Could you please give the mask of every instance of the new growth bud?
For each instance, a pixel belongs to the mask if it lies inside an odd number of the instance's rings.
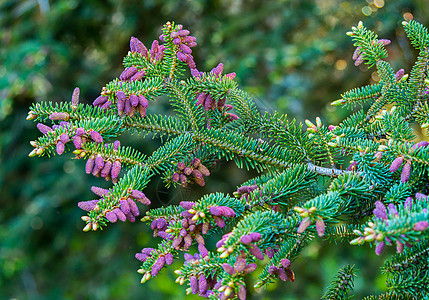
[[[79,105],[79,101],[80,89],[77,87],[76,87],[73,92],[71,100],[71,104],[72,108],[75,108],[76,110],[78,103]]]

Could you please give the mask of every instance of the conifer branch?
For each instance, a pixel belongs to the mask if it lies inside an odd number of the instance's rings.
[[[331,284],[326,292],[321,299],[337,300],[350,299],[349,290],[353,289],[354,281],[354,277],[358,277],[355,274],[354,266],[347,265],[342,269],[340,269],[335,277],[336,278]]]
[[[141,263],[142,284],[159,273],[162,269],[172,264],[180,252],[185,252],[185,264],[174,272],[178,275],[176,282],[189,285],[185,292],[215,299],[245,299],[246,292],[244,276],[258,269],[257,260],[264,264],[254,287],[266,286],[278,279],[293,282],[298,275],[293,270],[293,262],[311,240],[320,237],[335,242],[353,238],[351,245],[373,243],[378,256],[386,246],[395,246],[399,254],[388,260],[383,270],[387,275],[387,293],[366,299],[406,299],[427,297],[429,284],[428,255],[429,223],[428,206],[429,142],[416,140],[411,122],[418,122],[422,128],[429,127],[429,82],[428,78],[429,36],[427,29],[415,21],[403,23],[406,33],[420,54],[409,75],[402,68],[395,73],[386,59],[389,40],[381,39],[360,22],[349,34],[357,47],[353,57],[356,66],[365,61],[370,67],[375,65],[380,79],[379,83],[344,92],[341,99],[331,103],[359,109],[337,125],[324,126],[318,116],[315,124],[306,119],[307,130],[303,132],[303,125],[276,112],[261,114],[250,96],[238,88],[234,73],[223,74],[223,63],[219,64],[209,72],[199,72],[191,54],[197,40],[182,25],[168,22],[163,28],[161,36],[148,48],[134,36],[130,41],[130,49],[123,61],[124,71],[104,87],[92,106],[79,104],[79,89],[74,90],[71,103],[42,102],[31,105],[27,119],[38,121],[37,127],[43,135],[30,143],[34,147],[29,156],[60,155],[72,148],[76,158],[86,158],[85,173],[111,180],[113,186],[108,189],[92,186],[97,199],[79,202],[78,206],[89,213],[81,218],[85,223],[84,231],[96,230],[118,221],[135,222],[140,213],[139,205],[151,205],[143,190],[153,177],[161,175],[167,188],[195,184],[202,186],[209,182],[210,168],[220,159],[233,160],[237,166],[256,169],[258,176],[243,183],[232,194],[210,193],[197,200],[148,210],[142,220],[149,223],[154,236],[163,239],[155,248],[145,248],[135,256]],[[147,157],[138,150],[109,140],[119,137],[125,130],[144,136],[149,134],[160,136],[162,145]],[[347,299],[353,286],[354,267],[348,266],[340,270],[323,299]],[[175,116],[152,114],[149,103],[167,98],[176,112]],[[216,244],[217,252],[206,248],[206,239],[218,233],[224,234]],[[191,245],[197,245],[198,253],[190,255]],[[191,78],[183,78],[188,66],[191,73]]]
[[[170,136],[171,135],[177,135],[184,134],[189,131],[188,124],[186,124],[181,120],[172,116],[164,116],[160,115],[146,114],[145,118],[137,116],[133,117],[134,118],[128,117],[124,118],[123,123],[123,127],[135,133],[145,135],[151,132],[154,136],[158,134],[160,137],[164,135]]]
[[[171,102],[176,108],[176,112],[178,113],[180,118],[189,122],[194,132],[198,130],[203,126],[202,122],[203,118],[202,115],[202,111],[197,108],[191,99],[190,91],[186,87],[186,86],[177,82],[173,81],[167,81],[166,85],[172,97]]]

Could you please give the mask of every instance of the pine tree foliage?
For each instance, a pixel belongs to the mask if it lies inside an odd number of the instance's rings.
[[[130,131],[131,133],[135,133],[145,137],[147,134],[152,133],[154,137],[158,135],[160,137],[167,136],[167,138],[171,136],[175,136],[186,133],[189,129],[189,125],[182,120],[173,116],[167,116],[151,114],[147,114],[144,118],[137,116],[132,118],[128,117],[123,120],[124,129]]]
[[[356,277],[355,273],[354,266],[347,265],[342,269],[340,269],[335,277],[335,279],[328,288],[328,289],[321,299],[328,299],[332,300],[337,299],[350,299],[349,291],[353,289],[353,285],[354,277]]]
[[[383,268],[383,272],[388,275],[387,283],[389,290],[389,296],[400,298],[412,298],[423,299],[429,296],[427,291],[421,289],[422,286],[429,286],[429,270],[428,266],[429,260],[428,240],[415,244],[415,247],[405,249],[403,253],[396,255],[385,262],[385,266]],[[406,285],[406,289],[402,288]]]
[[[98,199],[79,202],[79,207],[89,213],[81,218],[86,224],[83,231],[96,230],[120,221],[135,222],[142,208],[137,206],[152,204],[143,191],[152,178],[161,176],[168,189],[182,186],[210,184],[211,167],[218,161],[231,161],[241,168],[257,170],[258,176],[242,184],[229,194],[217,193],[209,194],[194,202],[184,201],[177,205],[149,209],[141,220],[148,223],[160,241],[157,249],[145,248],[135,255],[141,262],[142,283],[153,277],[185,251],[185,261],[182,267],[174,272],[178,275],[176,282],[189,285],[187,292],[214,299],[246,299],[245,275],[261,269],[255,287],[263,287],[279,279],[292,284],[295,279],[293,264],[310,241],[321,237],[335,243],[347,240],[353,245],[373,243],[378,256],[386,246],[395,245],[399,254],[387,261],[383,270],[387,275],[387,293],[366,299],[422,299],[428,296],[428,249],[429,226],[428,201],[429,143],[417,140],[415,128],[429,128],[428,84],[429,35],[426,28],[414,20],[402,23],[412,45],[420,52],[408,76],[403,69],[395,72],[386,60],[388,40],[383,40],[360,23],[348,33],[357,48],[353,57],[357,65],[364,62],[370,67],[376,67],[380,80],[377,84],[356,88],[342,94],[342,99],[332,102],[334,106],[342,105],[355,110],[337,126],[323,124],[319,116],[314,122],[306,120],[305,125],[278,113],[260,113],[251,97],[239,88],[234,79],[235,73],[225,74],[221,63],[209,72],[198,72],[191,53],[197,42],[182,25],[168,22],[163,28],[161,36],[148,48],[134,36],[130,40],[130,50],[123,60],[125,71],[105,86],[92,105],[79,104],[79,89],[74,91],[71,103],[36,102],[31,108],[27,119],[36,121],[42,136],[30,143],[34,148],[29,156],[60,155],[71,150],[76,158],[86,160],[86,173],[112,181],[111,189],[92,188]],[[355,273],[354,267],[349,265],[340,270],[322,299],[349,299]],[[126,132],[136,133],[144,138],[149,134],[161,140],[162,145],[150,155],[144,155],[137,149],[121,145],[115,139]],[[150,112],[153,101],[168,101],[174,111],[174,115],[157,115]],[[224,234],[213,249],[207,249],[205,239],[216,233]],[[198,253],[190,254],[193,245],[197,245]]]

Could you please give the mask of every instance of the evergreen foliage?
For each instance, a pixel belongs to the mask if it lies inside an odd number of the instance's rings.
[[[198,72],[191,53],[196,39],[181,25],[168,22],[163,28],[161,37],[148,48],[136,38],[131,37],[130,50],[124,60],[125,71],[103,88],[93,107],[78,103],[79,93],[76,89],[70,103],[53,104],[49,102],[37,103],[31,107],[27,119],[39,121],[37,127],[44,135],[31,143],[34,149],[29,156],[62,154],[73,149],[77,159],[86,159],[86,173],[112,181],[112,189],[91,188],[100,199],[80,202],[78,206],[89,213],[81,218],[85,222],[84,231],[97,230],[120,220],[134,222],[140,214],[137,204],[151,205],[142,191],[153,177],[162,174],[166,186],[204,185],[210,181],[210,168],[219,160],[233,161],[239,168],[254,169],[261,175],[244,183],[231,195],[216,193],[206,195],[196,202],[181,201],[180,205],[148,209],[142,221],[149,222],[155,236],[162,239],[156,249],[145,248],[135,256],[141,261],[142,282],[147,281],[185,252],[185,264],[176,272],[178,284],[189,284],[187,292],[214,299],[244,299],[246,295],[245,275],[262,269],[254,286],[258,288],[278,280],[294,282],[293,262],[312,239],[324,237],[332,241],[348,239],[352,245],[375,244],[376,254],[381,254],[385,246],[395,245],[398,255],[387,261],[384,270],[388,275],[386,297],[396,297],[420,299],[428,296],[428,237],[429,233],[428,192],[429,143],[418,140],[412,126],[429,127],[428,84],[429,39],[427,29],[415,21],[402,23],[411,42],[419,52],[416,62],[407,76],[402,69],[396,73],[386,60],[388,40],[383,40],[360,23],[349,32],[357,49],[354,56],[357,65],[363,62],[377,69],[381,81],[374,85],[353,89],[331,104],[359,109],[337,126],[323,124],[319,117],[313,122],[306,120],[307,131],[302,130],[304,125],[277,113],[260,113],[249,95],[239,89],[234,81],[235,73],[224,74],[222,63],[209,72]],[[162,145],[149,156],[113,140],[126,131],[161,138]],[[353,286],[354,268],[347,265],[338,275],[323,297],[327,299],[346,299]],[[150,115],[151,102],[168,100],[175,112],[174,116]],[[221,232],[225,233],[214,249],[206,249],[205,237]],[[199,253],[189,255],[192,245],[197,245]],[[182,79],[190,68],[191,78]]]

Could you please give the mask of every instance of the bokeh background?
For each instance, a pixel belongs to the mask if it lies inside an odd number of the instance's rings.
[[[389,60],[396,70],[403,66],[407,72],[416,57],[401,28],[401,20],[413,18],[429,26],[429,2],[425,0],[351,0],[345,1],[323,0],[246,1],[236,0],[207,1],[203,0],[148,0],[144,1],[130,0],[55,0],[1,0],[0,6],[0,299],[185,299],[185,289],[174,283],[174,268],[164,269],[158,277],[142,285],[136,271],[140,265],[133,254],[156,243],[145,223],[120,223],[97,232],[83,233],[82,213],[76,203],[93,198],[90,185],[108,187],[108,183],[84,173],[84,161],[72,160],[70,154],[51,158],[28,158],[32,148],[28,142],[40,136],[33,123],[25,120],[30,104],[35,101],[69,101],[74,87],[80,86],[82,103],[91,103],[106,83],[120,74],[122,58],[128,52],[130,36],[136,36],[147,45],[160,34],[162,25],[167,21],[181,23],[197,38],[198,46],[194,51],[198,69],[207,71],[223,61],[226,72],[236,72],[240,86],[253,95],[261,110],[279,111],[299,120],[321,116],[325,123],[336,124],[348,113],[343,110],[333,110],[328,102],[338,99],[343,91],[378,80],[377,74],[363,66],[355,67],[351,58],[354,49],[345,32],[360,20],[383,38],[392,39],[392,44],[388,46]],[[347,263],[356,265],[359,270],[355,285],[356,299],[383,291],[384,279],[378,267],[390,253],[378,258],[369,247],[352,247],[345,243],[331,245],[324,241],[316,240],[310,244],[294,265],[296,282],[272,284],[268,289],[254,290],[250,284],[248,295],[251,299],[319,299],[337,270]],[[153,203],[152,207],[177,203],[182,200],[196,199],[204,193],[217,191],[231,192],[243,181],[254,175],[222,162],[217,167],[206,188],[168,190],[156,179],[145,191]],[[148,154],[159,145],[158,141],[125,135],[120,141]],[[160,112],[169,108],[153,105]],[[214,246],[216,236],[208,244]]]

